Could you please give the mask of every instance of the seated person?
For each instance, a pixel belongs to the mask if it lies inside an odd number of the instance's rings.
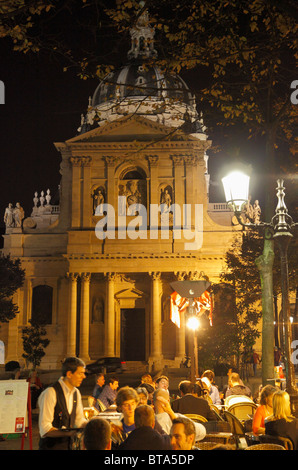
[[[209,395],[211,399],[213,404],[218,405],[218,406],[222,404],[218,389],[214,382],[215,378],[215,375],[213,371],[211,370],[207,370],[203,373],[202,377],[202,381],[205,377],[206,378],[209,380],[210,384],[209,388],[208,386],[209,391]]]
[[[155,420],[161,427],[166,434],[169,434],[171,430],[173,420],[178,417],[182,417],[185,416],[179,413],[175,413],[172,409],[170,403],[170,399],[169,392],[165,390],[159,389],[154,391],[153,399],[155,415]],[[196,431],[196,440],[201,440],[205,437],[206,433],[206,429],[204,425],[200,423],[194,423]]]
[[[269,417],[272,413],[272,402],[273,394],[278,390],[271,385],[267,385],[263,387],[260,393],[260,406],[258,406],[253,417],[252,430],[255,435],[261,434],[265,434],[265,418]]]
[[[97,400],[102,392],[104,387],[105,382],[105,378],[103,373],[100,373],[96,375],[95,381],[95,385],[91,397],[88,397],[88,401],[90,406],[94,406],[100,412],[100,408],[98,403]]]
[[[104,387],[102,392],[99,394],[98,398],[103,404],[106,408],[108,408],[115,403],[116,398],[117,394],[117,391],[119,383],[117,378],[115,377],[110,377],[107,382],[107,383]]]
[[[106,420],[99,417],[95,417],[90,420],[87,424],[84,430],[81,446],[83,450],[111,450],[111,428],[110,423]]]
[[[155,381],[156,387],[154,388],[158,389],[161,388],[165,390],[168,390],[169,388],[169,380],[167,376],[161,375],[163,376],[158,377]]]
[[[194,444],[196,439],[195,428],[194,423],[189,419],[185,417],[180,417],[173,420],[173,422],[170,434],[171,436],[171,444],[173,450],[195,450]]]
[[[194,395],[194,384],[189,381],[185,380],[179,383],[179,389],[181,397],[173,401],[171,405],[174,412],[184,414],[197,414],[202,416],[208,420],[216,420],[215,414],[213,412],[207,400],[203,398],[204,394],[204,390],[197,383],[196,392],[197,396]]]
[[[151,384],[147,383],[143,383],[138,387],[142,388],[146,389],[146,390],[148,393],[148,399],[147,403],[148,405],[152,405],[153,403],[153,394],[155,389]]]
[[[252,398],[252,394],[250,389],[242,383],[241,385],[241,380],[239,374],[235,373],[231,373],[230,377],[229,378],[229,387],[227,391],[226,392],[225,398],[226,398],[232,395],[237,395],[246,396],[250,398]]]
[[[149,395],[146,388],[141,386],[137,388],[136,387],[136,391],[138,395],[139,399],[139,401],[138,406],[148,404]]]
[[[170,450],[172,449],[169,436],[165,434],[161,434],[154,429],[155,425],[155,419],[154,410],[148,405],[139,405],[135,410],[134,414],[135,428],[127,437],[123,443],[119,446],[118,450]]]
[[[118,411],[122,412],[121,425],[122,425],[121,432],[121,440],[125,440],[129,433],[135,429],[135,424],[134,413],[139,401],[138,393],[131,387],[126,386],[121,388],[120,388],[117,394],[116,401]]]
[[[112,424],[112,438],[113,442],[112,447],[116,449],[128,436],[135,428],[135,410],[139,403],[139,397],[136,391],[130,387],[126,386],[119,389],[116,399],[117,408],[122,414],[119,425]],[[161,427],[156,423],[155,429],[162,432]]]
[[[272,415],[268,417],[265,421],[265,434],[273,436],[279,436],[287,438],[291,440],[293,444],[294,450],[298,450],[298,419],[292,416],[291,412],[290,401],[290,397],[286,391],[278,391],[274,393],[272,400]]]

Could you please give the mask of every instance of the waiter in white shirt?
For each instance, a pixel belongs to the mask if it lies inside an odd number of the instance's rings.
[[[85,377],[85,365],[83,361],[76,357],[70,357],[64,360],[62,367],[62,377],[55,383],[44,390],[39,398],[39,429],[40,437],[39,450],[70,450],[71,438],[77,433],[76,429],[82,429],[88,422],[84,415],[81,395],[78,389]]]

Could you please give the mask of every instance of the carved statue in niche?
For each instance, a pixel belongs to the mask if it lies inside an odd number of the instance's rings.
[[[162,212],[168,212],[171,205],[173,201],[172,200],[172,192],[173,194],[172,187],[169,185],[161,187],[160,196],[160,203],[162,206]]]
[[[103,215],[103,203],[104,205],[106,199],[105,196],[105,191],[104,187],[100,186],[94,190],[92,195],[93,201],[93,215]]]
[[[135,215],[136,211],[138,211],[138,205],[141,204],[146,207],[147,203],[146,198],[146,180],[127,180],[129,181],[122,180],[119,185],[119,196],[123,196],[127,199],[120,201],[119,211],[119,215],[125,215],[125,209],[126,211],[126,215]]]
[[[104,302],[102,298],[100,297],[96,297],[93,302],[92,313],[92,323],[95,323],[104,322]]]
[[[174,203],[173,198],[173,190],[171,186],[165,184],[161,186],[160,191],[160,199],[161,217],[161,221],[165,221],[166,224],[169,219],[169,223],[172,224],[173,222],[173,215],[171,211],[170,213],[170,208],[173,203]]]

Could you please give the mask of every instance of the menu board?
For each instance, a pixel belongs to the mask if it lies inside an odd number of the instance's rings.
[[[28,386],[28,382],[25,380],[0,380],[0,434],[24,433],[25,431],[27,412]]]

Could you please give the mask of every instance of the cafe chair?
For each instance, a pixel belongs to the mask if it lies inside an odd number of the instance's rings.
[[[98,399],[96,400],[100,410],[102,412],[106,410],[106,408],[102,401]]]
[[[248,402],[243,402],[235,403],[229,406],[226,411],[230,412],[234,415],[242,422],[252,418],[258,406],[253,402],[250,402],[246,401]]]
[[[254,403],[252,399],[249,397],[245,395],[231,395],[224,399],[224,401],[225,409],[229,409],[227,408],[232,405],[237,403],[241,403],[245,402]]]
[[[223,416],[222,418],[221,413],[220,411],[216,405],[212,404],[211,406],[210,404],[210,407],[212,410],[218,421],[224,421]]]
[[[249,446],[244,450],[281,450],[285,451],[286,450],[282,445],[276,444],[265,443],[261,444],[257,444],[250,446]]]
[[[201,450],[211,450],[219,444],[218,442],[207,441],[203,442],[202,441],[198,441],[197,443],[196,441],[195,447],[196,447]]]
[[[280,436],[273,436],[266,434],[261,434],[257,436],[261,444],[266,443],[277,444],[282,445],[285,449],[286,450],[294,450],[293,444],[291,440],[288,438],[287,438]]]
[[[230,425],[231,431],[234,437],[237,449],[244,449],[248,447],[249,439],[247,435],[246,434],[245,429],[240,420],[233,414],[228,411],[224,411],[224,416],[226,420]]]
[[[200,423],[204,423],[209,421],[204,417],[200,415],[196,414],[185,414],[184,416],[188,417],[190,419],[195,422]]]

